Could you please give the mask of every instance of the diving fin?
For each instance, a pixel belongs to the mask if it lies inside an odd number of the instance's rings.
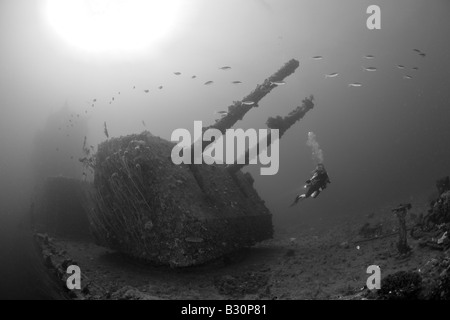
[[[306,197],[302,194],[303,195],[299,195],[295,198],[294,202],[288,207],[292,207],[298,203],[300,199],[302,199]]]

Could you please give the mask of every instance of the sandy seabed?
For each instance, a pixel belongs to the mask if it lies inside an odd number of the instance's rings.
[[[247,299],[251,300],[280,299],[361,299],[367,290],[365,286],[368,278],[367,268],[372,265],[381,267],[381,278],[399,271],[414,271],[419,272],[428,265],[430,261],[442,252],[418,245],[419,241],[408,237],[408,242],[413,252],[407,257],[398,256],[396,246],[399,236],[395,234],[398,222],[391,210],[396,204],[373,210],[373,218],[363,214],[356,217],[339,220],[330,227],[308,227],[301,230],[276,230],[274,238],[260,243],[254,247],[240,251],[233,255],[202,266],[178,269],[145,265],[129,259],[121,254],[96,245],[90,242],[51,238],[45,241],[40,241],[47,265],[60,270],[60,277],[67,279],[67,275],[62,275],[62,266],[75,263],[80,267],[82,274],[82,290],[75,290],[71,295],[76,299],[136,299],[140,300],[163,299]],[[383,223],[383,236],[367,240],[358,235],[362,225],[368,223]],[[412,214],[425,213],[428,205],[424,202],[413,203]]]

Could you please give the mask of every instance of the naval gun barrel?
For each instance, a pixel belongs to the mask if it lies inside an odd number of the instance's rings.
[[[231,128],[238,121],[243,119],[246,113],[254,107],[258,107],[258,103],[275,88],[286,78],[295,72],[295,71],[299,66],[299,60],[291,59],[275,73],[268,78],[261,84],[260,84],[249,94],[240,101],[234,101],[232,105],[228,106],[227,115],[218,120],[216,123],[208,127],[203,127],[203,132],[209,129],[216,129],[220,130],[222,134],[225,134],[226,130]],[[206,147],[214,141],[203,141],[202,146],[203,151]],[[195,142],[191,146],[192,150],[193,150]]]
[[[269,129],[279,129],[279,140],[283,136],[286,131],[294,124],[305,116],[307,112],[314,107],[313,99],[314,100],[313,96],[308,97],[310,98],[306,98],[302,101],[302,105],[291,111],[288,115],[283,118],[281,116],[273,117],[269,118],[266,123]],[[241,169],[249,163],[249,157],[251,149],[247,147],[244,163],[235,163],[227,167],[227,170],[231,173],[235,173]],[[267,143],[265,146],[271,145],[273,143],[270,132],[267,137]],[[259,154],[262,150],[259,143],[259,141],[255,147],[257,152],[255,154]]]

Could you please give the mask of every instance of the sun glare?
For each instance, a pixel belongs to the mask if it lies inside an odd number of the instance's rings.
[[[47,0],[46,13],[48,20],[57,33],[70,44],[85,51],[96,52],[109,52],[113,53],[142,51],[168,36],[177,21],[180,10],[180,0]]]

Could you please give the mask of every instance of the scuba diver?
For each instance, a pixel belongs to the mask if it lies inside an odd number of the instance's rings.
[[[307,192],[303,194],[297,196],[293,202],[290,207],[291,207],[298,203],[300,199],[305,199],[310,197],[315,198],[326,188],[327,184],[331,182],[323,164],[320,162],[312,173],[312,177],[306,181],[304,188],[308,188]]]

